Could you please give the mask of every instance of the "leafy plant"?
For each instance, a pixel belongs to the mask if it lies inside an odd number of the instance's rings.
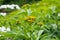
[[[0,17],[0,26],[10,27],[11,31],[5,32],[0,32],[0,40],[60,40],[60,14],[59,16],[60,12],[60,7],[59,9],[60,5],[59,7],[60,3],[59,5],[60,0],[43,0],[37,3],[29,4],[27,4],[23,5],[20,10],[16,10],[12,12],[11,12],[6,16],[5,17],[1,16]]]

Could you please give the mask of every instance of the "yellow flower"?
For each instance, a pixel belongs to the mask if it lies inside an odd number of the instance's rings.
[[[33,22],[34,21],[36,17],[34,16],[29,16],[25,18],[26,21]]]
[[[35,19],[37,17],[33,16],[27,16],[29,17],[25,18],[26,20],[31,19]]]

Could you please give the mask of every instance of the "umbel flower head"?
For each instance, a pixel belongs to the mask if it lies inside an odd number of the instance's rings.
[[[33,22],[34,21],[36,17],[34,16],[29,16],[25,18],[26,21]]]

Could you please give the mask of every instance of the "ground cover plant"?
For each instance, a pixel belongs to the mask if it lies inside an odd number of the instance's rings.
[[[20,10],[16,10],[12,12],[11,11],[8,15],[4,16],[0,15],[0,40],[60,40],[60,0],[44,0],[40,1],[36,3],[30,4],[26,4],[22,6]],[[4,30],[3,31],[3,29],[4,29]]]

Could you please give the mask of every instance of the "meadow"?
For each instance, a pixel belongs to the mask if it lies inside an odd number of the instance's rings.
[[[0,40],[60,40],[60,0],[44,0],[36,2],[35,2],[31,4],[27,4],[29,3],[22,5],[24,6],[21,6],[19,10],[14,10],[10,12],[8,12],[6,16],[4,16],[0,15]]]

